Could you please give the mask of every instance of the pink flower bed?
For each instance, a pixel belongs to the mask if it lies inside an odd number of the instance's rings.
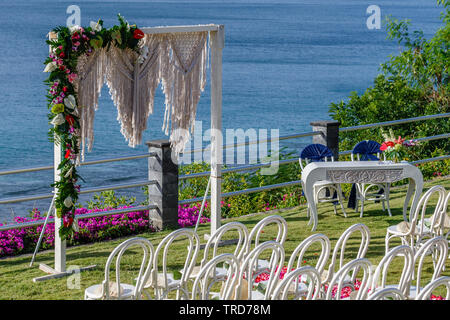
[[[111,208],[101,209],[93,209],[79,208],[75,210],[75,215],[78,219],[79,231],[74,233],[73,239],[68,240],[68,244],[71,245],[96,242],[149,231],[154,231],[149,224],[148,211],[141,211],[90,218],[83,219],[82,215],[94,212],[107,211]],[[5,256],[11,256],[33,251],[36,245],[43,227],[42,226],[27,227],[0,231],[0,257]],[[178,213],[179,218],[178,221],[180,227],[188,227],[196,224],[200,207],[195,204],[191,206],[186,205],[179,206]],[[54,223],[48,223],[45,228],[43,239],[41,243],[41,249],[48,249],[54,247]],[[33,209],[31,217],[16,217],[13,223],[22,223],[41,220],[45,220],[45,216],[41,215],[39,210]],[[201,217],[200,224],[211,221],[206,217]],[[118,208],[131,208],[131,206],[123,206]]]

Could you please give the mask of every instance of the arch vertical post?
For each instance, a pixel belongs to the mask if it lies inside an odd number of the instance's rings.
[[[56,217],[56,209],[52,207],[54,218],[55,228],[54,253],[55,251],[54,260],[54,270],[57,272],[66,272],[66,241],[61,239],[59,234],[59,230],[61,226],[62,221]],[[60,171],[58,168],[61,162],[62,156],[62,149],[61,145],[57,143],[55,138],[54,147],[54,181],[56,182],[60,180]],[[57,38],[57,35],[52,32],[48,35],[50,40]],[[58,191],[55,186],[54,195]],[[48,48],[51,50],[51,47]]]
[[[53,211],[55,235],[54,246],[54,268],[42,263],[39,265],[39,269],[47,273],[47,275],[33,278],[33,282],[43,281],[56,278],[67,276],[75,272],[79,272],[92,269],[96,267],[96,265],[92,265],[85,267],[77,267],[76,269],[68,270],[66,268],[66,241],[61,238],[59,234],[59,230],[63,220],[58,218],[57,219],[55,205],[48,210]],[[62,148],[61,144],[58,144],[55,138],[54,147],[54,180],[55,182],[60,180],[60,171],[58,168],[62,159]],[[57,35],[53,32],[49,32],[49,40],[56,39]],[[56,186],[54,192],[55,196],[58,191]],[[51,45],[48,49],[51,50]]]
[[[66,272],[66,241],[61,239],[59,232],[62,223],[62,219],[57,218],[56,213],[56,209],[52,208],[54,213],[55,229],[55,241],[54,245],[55,249],[54,264],[54,268],[56,272]],[[61,145],[56,144],[56,141],[54,144],[54,182],[59,181],[60,176],[60,170],[58,170],[58,167],[61,162],[62,154]],[[55,186],[55,195],[58,190]]]
[[[211,163],[211,236],[221,226],[221,201],[222,163],[223,153],[222,149],[223,145],[222,122],[222,51],[224,47],[224,25],[219,25],[218,31],[210,31],[211,65]]]

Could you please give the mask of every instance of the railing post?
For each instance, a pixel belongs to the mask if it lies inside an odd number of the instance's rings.
[[[319,135],[313,135],[313,143],[322,144],[330,148],[333,153],[335,161],[339,159],[339,130],[340,122],[332,120],[324,120],[322,121],[316,121],[309,123],[312,127],[313,131],[317,131],[322,133]]]
[[[154,140],[146,142],[150,153],[154,153],[157,155],[148,158],[148,176],[149,180],[154,180],[157,182],[148,186],[148,198],[149,205],[155,204],[158,208],[149,210],[149,217],[151,225],[158,230],[168,227],[178,227],[178,165],[172,162],[170,142],[167,140]]]
[[[222,180],[223,148],[222,119],[222,54],[224,46],[225,37],[224,32],[224,27],[222,24],[217,31],[210,33],[211,53],[211,163],[211,173],[210,177],[211,181],[211,200],[210,204],[211,216],[211,236],[221,225],[221,206]]]

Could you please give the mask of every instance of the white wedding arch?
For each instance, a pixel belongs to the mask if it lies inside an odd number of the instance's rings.
[[[196,106],[201,92],[195,92],[196,96],[190,98],[189,107],[183,102],[179,96],[185,90],[177,90],[176,83],[180,77],[177,68],[185,72],[196,67],[196,63],[188,58],[191,50],[188,43],[196,43],[191,39],[203,39],[205,35],[209,36],[209,57],[210,61],[211,125],[210,189],[211,195],[211,235],[220,227],[221,213],[221,180],[222,158],[222,51],[224,47],[224,25],[210,24],[207,25],[173,26],[150,27],[140,28],[145,34],[144,41],[151,51],[152,41],[162,41],[176,47],[176,38],[188,46],[178,52],[178,61],[183,62],[183,55],[186,63],[173,66],[166,65],[158,70],[150,70],[152,57],[146,57],[150,62],[141,64],[147,66],[146,75],[141,77],[141,82],[137,85],[139,73],[126,60],[126,54],[118,55],[111,54],[108,62],[102,62],[105,68],[112,65],[116,66],[122,64],[121,72],[103,74],[99,65],[102,58],[89,61],[82,61],[80,65],[94,64],[91,68],[94,72],[85,72],[84,77],[87,81],[84,85],[78,82],[78,94],[79,104],[84,106],[80,117],[81,131],[81,152],[83,157],[85,143],[88,149],[92,148],[93,134],[93,116],[98,105],[98,97],[104,81],[100,77],[105,77],[113,100],[118,110],[118,118],[121,123],[121,131],[131,147],[141,142],[142,132],[146,127],[147,118],[153,106],[153,92],[158,84],[156,80],[151,78],[152,74],[159,72],[166,98],[166,110],[163,128],[169,134],[169,118],[173,126],[170,135],[170,140],[176,153],[181,153],[189,137],[189,131],[195,120]],[[66,270],[66,241],[61,238],[58,232],[61,225],[61,219],[55,219],[54,269],[42,263],[39,268],[49,274],[32,280],[38,281],[65,276],[74,272]],[[54,143],[54,180],[58,181],[60,174],[58,167],[62,160],[62,150],[60,144]],[[167,63],[168,55],[174,53],[161,46],[159,63]],[[183,129],[187,134],[181,134],[173,127]],[[203,89],[204,83],[190,84]],[[57,38],[52,31],[49,36],[50,40]],[[85,270],[94,266],[81,267],[78,271]],[[161,74],[171,68],[173,72],[166,74]],[[206,75],[201,75],[201,82],[206,80]],[[182,100],[189,100],[184,95]],[[193,83],[199,79],[189,80]],[[198,74],[205,70],[197,70]],[[202,58],[203,62],[205,57],[203,52]],[[82,71],[79,78],[83,78]],[[136,94],[141,97],[135,99]],[[98,51],[98,55],[104,54]],[[128,82],[135,84],[130,86]],[[143,88],[147,93],[143,94]]]

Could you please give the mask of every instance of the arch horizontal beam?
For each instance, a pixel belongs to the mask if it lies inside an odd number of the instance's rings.
[[[147,27],[139,28],[146,34],[153,34],[176,33],[194,32],[211,31],[218,31],[220,27],[220,25],[213,24],[210,24],[206,25],[196,25],[174,26],[169,26],[151,27]]]

